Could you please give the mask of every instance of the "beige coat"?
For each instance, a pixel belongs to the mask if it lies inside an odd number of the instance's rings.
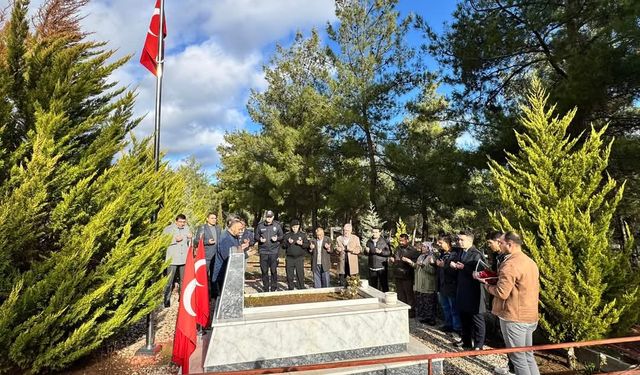
[[[345,250],[343,236],[338,236],[336,243],[336,249],[338,253],[339,257],[338,266],[338,274],[345,274],[345,256],[349,257],[348,258],[350,273],[350,275],[355,275],[359,274],[358,259],[358,254],[361,254],[362,249],[359,237],[355,235],[351,234],[347,245]]]

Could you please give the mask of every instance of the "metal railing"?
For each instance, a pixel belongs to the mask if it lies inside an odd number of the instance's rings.
[[[354,367],[407,362],[422,361],[427,360],[428,374],[432,375],[434,360],[441,360],[447,358],[470,357],[489,355],[514,353],[517,352],[540,351],[615,344],[634,342],[640,342],[640,336],[626,337],[587,341],[540,345],[534,346],[481,350],[437,353],[417,355],[392,357],[376,359],[352,360],[348,361],[292,366],[235,371],[215,372],[205,373],[208,375],[232,375],[236,374],[253,375],[271,374],[302,371],[323,370]],[[608,374],[640,374],[640,369],[631,369],[626,371],[621,371]]]

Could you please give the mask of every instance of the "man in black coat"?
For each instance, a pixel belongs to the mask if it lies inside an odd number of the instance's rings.
[[[207,216],[206,223],[198,227],[195,238],[196,246],[202,237],[205,250],[205,257],[210,283],[209,288],[210,292],[209,294],[210,298],[216,298],[219,291],[216,290],[215,285],[211,280],[211,277],[213,273],[215,257],[218,251],[218,245],[221,234],[221,229],[217,224],[217,215],[211,211]]]
[[[452,248],[452,240],[450,235],[442,233],[438,236],[437,245],[440,249],[440,255],[436,263],[438,270],[438,296],[443,312],[445,320],[444,324],[440,329],[445,332],[455,332],[459,335],[462,331],[459,314],[456,303],[457,285],[457,270],[450,268],[449,263],[452,257],[459,257],[459,248]]]
[[[316,238],[309,242],[309,252],[311,253],[312,263],[311,261],[314,281],[314,288],[322,288],[329,287],[330,279],[331,258],[332,246],[330,238],[325,237],[324,229],[322,227],[318,227],[315,232],[316,234]]]
[[[412,318],[415,316],[415,297],[413,288],[414,280],[414,271],[415,263],[420,254],[413,246],[409,245],[409,237],[406,233],[400,235],[399,244],[395,251],[395,256],[392,262],[396,265],[394,272],[397,295],[397,299],[411,306],[409,313],[409,317]]]
[[[389,292],[388,279],[388,258],[392,255],[387,241],[381,237],[381,232],[380,228],[372,228],[372,237],[367,242],[364,251],[368,256],[369,278],[368,277],[369,285],[383,292]]]
[[[259,252],[261,273],[262,273],[263,292],[273,291],[277,291],[277,277],[278,255],[283,237],[283,232],[281,224],[274,220],[274,213],[270,210],[266,212],[264,221],[260,222],[257,226],[254,232],[254,238],[258,245]]]
[[[457,237],[457,245],[461,250],[457,255],[450,260],[448,266],[452,269],[458,272],[457,282],[456,305],[460,316],[462,327],[462,341],[457,343],[458,346],[468,349],[482,350],[485,339],[485,326],[484,313],[486,310],[484,299],[484,290],[479,281],[473,278],[473,273],[476,269],[477,261],[487,262],[484,256],[473,244],[474,235],[469,231],[461,231]]]
[[[298,290],[299,289],[305,289],[304,280],[304,260],[309,244],[306,234],[300,231],[300,225],[299,221],[295,219],[291,221],[291,231],[285,234],[282,241],[286,256],[286,264],[285,262],[287,282],[289,290],[293,290],[295,285],[294,282],[294,272]]]

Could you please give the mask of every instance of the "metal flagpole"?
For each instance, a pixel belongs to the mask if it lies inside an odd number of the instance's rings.
[[[159,171],[160,161],[160,138],[161,116],[162,78],[163,73],[164,55],[164,0],[160,0],[160,7],[158,37],[158,54],[156,58],[156,91],[155,114],[154,141],[154,154],[155,172]],[[155,344],[155,311],[152,312],[146,316],[147,329],[146,336],[146,343],[144,347],[140,348],[137,352],[138,355],[154,355],[161,350],[161,346]],[[152,221],[155,222],[157,218],[157,210],[153,215]]]

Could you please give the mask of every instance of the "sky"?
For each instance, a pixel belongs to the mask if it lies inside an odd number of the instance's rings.
[[[221,144],[225,133],[244,129],[255,131],[260,128],[248,116],[246,106],[251,90],[265,90],[265,82],[262,69],[273,53],[277,43],[288,47],[298,29],[307,35],[313,27],[323,30],[327,22],[336,22],[334,0],[165,0],[168,35],[166,39],[162,110],[161,148],[174,167],[193,155],[208,173],[214,173],[219,167],[219,156],[215,148]],[[117,50],[116,57],[131,55],[131,62],[115,72],[112,79],[136,91],[138,95],[135,109],[136,115],[145,116],[141,124],[135,131],[137,137],[149,136],[153,133],[155,89],[155,78],[138,62],[156,0],[92,0],[84,10],[83,29],[93,33],[89,38],[108,42],[108,47]],[[456,2],[452,0],[399,0],[399,10],[404,15],[413,12],[423,16],[436,31],[441,30],[444,23],[450,20]],[[409,40],[413,45],[423,42],[420,35],[412,34]],[[34,10],[43,0],[34,0],[31,5]]]

